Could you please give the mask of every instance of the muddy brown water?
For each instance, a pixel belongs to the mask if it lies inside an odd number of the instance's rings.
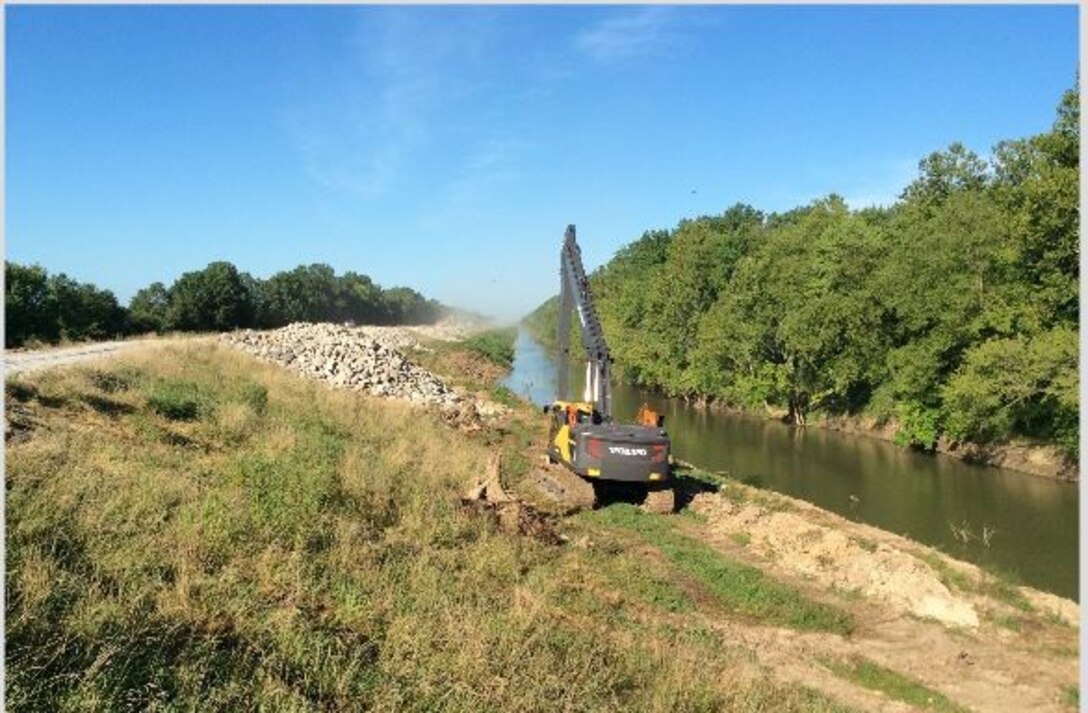
[[[793,428],[776,421],[702,409],[618,382],[613,385],[613,410],[616,420],[631,419],[644,400],[665,415],[675,456],[707,470],[722,470],[748,484],[799,498],[848,518],[900,534],[1005,575],[1024,584],[1076,600],[1078,576],[1078,486],[998,468],[973,465],[946,456],[917,453],[877,439],[814,428]],[[504,385],[540,406],[555,398],[555,359],[523,330],[518,336],[514,366]],[[581,394],[581,371],[574,366],[571,379],[576,393]],[[953,528],[970,533],[965,545]],[[988,546],[982,541],[984,529],[993,531]]]

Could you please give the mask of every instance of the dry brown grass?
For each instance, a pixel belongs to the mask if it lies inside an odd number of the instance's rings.
[[[722,642],[707,639],[697,621],[685,619],[661,562],[650,566],[635,553],[555,546],[501,533],[490,520],[460,508],[456,494],[488,463],[489,447],[443,426],[433,413],[325,388],[211,343],[183,343],[146,356],[132,354],[106,368],[46,372],[8,385],[9,406],[29,410],[41,424],[7,452],[7,705],[13,710],[356,710],[831,710],[834,704],[806,690],[775,685]],[[192,398],[198,415],[190,420],[175,420],[148,405],[155,394],[167,405]]]

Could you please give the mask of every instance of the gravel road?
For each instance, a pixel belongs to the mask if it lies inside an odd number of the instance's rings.
[[[4,362],[6,374],[34,371],[85,361],[114,356],[121,352],[160,343],[159,340],[143,339],[141,340],[104,342],[78,345],[70,347],[54,348],[26,351],[5,351]]]

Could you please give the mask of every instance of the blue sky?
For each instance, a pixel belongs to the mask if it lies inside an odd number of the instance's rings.
[[[576,222],[588,270],[648,229],[673,227],[681,218],[719,212],[741,200],[766,211],[787,210],[836,191],[854,207],[891,201],[915,175],[918,159],[957,140],[985,155],[997,141],[1047,131],[1062,92],[1074,84],[1078,62],[1076,6],[778,6],[386,7],[18,6],[7,8],[6,257],[110,288],[125,302],[141,287],[225,258],[260,278],[311,261],[366,273],[384,286],[407,285],[446,302],[507,318],[520,316],[557,290],[558,248],[566,224]]]

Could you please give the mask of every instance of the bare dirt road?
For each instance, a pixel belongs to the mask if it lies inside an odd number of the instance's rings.
[[[83,344],[67,347],[22,351],[5,351],[4,358],[5,374],[11,374],[34,371],[86,361],[114,356],[124,351],[141,348],[151,348],[165,343],[170,340],[148,339],[117,341]]]

